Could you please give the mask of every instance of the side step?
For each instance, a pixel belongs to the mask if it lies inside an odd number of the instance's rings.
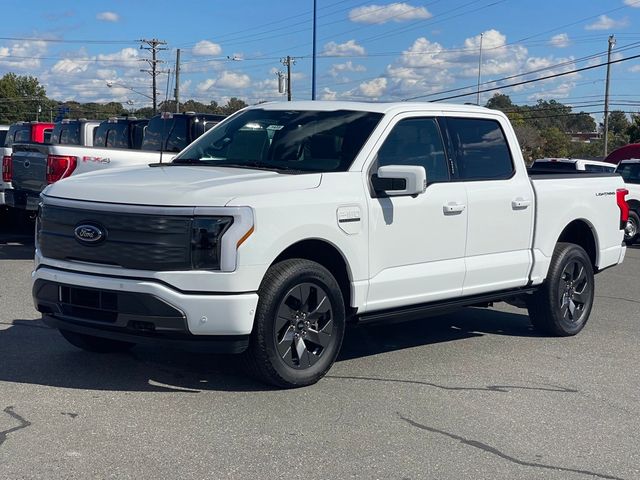
[[[359,324],[366,324],[384,322],[398,322],[414,320],[430,316],[439,315],[465,307],[486,304],[497,301],[501,301],[507,298],[535,292],[538,287],[530,287],[511,290],[507,290],[445,300],[378,311],[363,314],[356,317]]]

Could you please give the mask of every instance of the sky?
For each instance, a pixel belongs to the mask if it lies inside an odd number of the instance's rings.
[[[316,98],[329,100],[396,101],[415,98],[427,101],[470,93],[448,101],[460,103],[476,101],[479,62],[482,89],[496,89],[481,94],[482,105],[496,92],[506,93],[518,104],[533,104],[539,99],[554,99],[599,116],[603,109],[606,67],[599,67],[520,85],[511,85],[606,63],[609,34],[616,37],[611,59],[621,61],[611,66],[611,108],[632,112],[639,111],[640,58],[625,60],[640,54],[640,0],[441,0],[397,2],[348,0],[317,0],[317,37]],[[43,1],[27,0],[3,8],[0,44],[0,75],[9,72],[38,77],[51,99],[87,102],[121,101],[135,108],[150,105],[151,76],[143,71],[150,52],[140,48],[139,40],[156,38],[167,42],[159,56],[164,62],[159,68],[175,70],[176,49],[181,49],[180,98],[223,103],[234,95],[250,103],[287,99],[278,92],[277,72],[286,70],[280,60],[287,55],[293,57],[292,99],[311,99],[312,90],[312,24],[313,0],[220,0],[171,2],[164,0]],[[175,78],[172,72],[158,75],[159,96],[172,95]]]

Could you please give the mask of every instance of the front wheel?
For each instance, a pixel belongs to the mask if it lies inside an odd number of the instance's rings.
[[[595,295],[595,286],[593,268],[589,257],[583,248],[577,245],[568,243],[558,243],[554,251],[546,280],[539,290],[528,299],[528,309],[531,321],[536,328],[544,333],[556,336],[570,336],[575,335],[583,329],[589,317]]]
[[[341,347],[345,326],[345,308],[342,293],[336,280],[328,270],[318,263],[302,259],[289,259],[274,265],[267,272],[258,292],[259,300],[249,347],[245,353],[246,363],[251,373],[263,382],[285,388],[300,387],[315,383],[324,376],[333,364]]]
[[[630,211],[627,223],[625,227],[624,234],[624,240],[627,245],[632,245],[638,236],[640,225],[640,218],[635,211]]]
[[[120,341],[73,332],[68,330],[60,329],[60,332],[67,341],[73,345],[83,350],[96,353],[111,353],[127,351],[136,345],[133,343]]]

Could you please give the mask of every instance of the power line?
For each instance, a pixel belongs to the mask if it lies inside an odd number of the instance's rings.
[[[510,84],[480,90],[480,93],[484,93],[513,87],[537,82],[559,77],[573,74],[601,67],[610,64],[614,64],[640,58],[640,54],[595,65],[580,68],[568,71],[542,77],[535,79],[526,80]],[[468,93],[444,97],[433,100],[435,102],[460,98],[474,94],[476,92],[470,92]],[[427,95],[422,95],[408,98],[402,100],[405,101],[413,100],[429,96],[436,94],[429,94]]]
[[[157,58],[158,51],[167,50],[167,48],[161,46],[167,44],[167,42],[154,38],[152,39],[140,39],[141,44],[140,48],[151,52],[152,58],[150,59],[142,59],[149,64],[150,69],[140,69],[141,72],[149,73],[152,77],[152,91],[153,111],[154,115],[157,111],[157,76],[162,73],[167,73],[167,71],[159,70],[157,69],[157,65],[165,62]],[[146,43],[147,47],[144,46]]]

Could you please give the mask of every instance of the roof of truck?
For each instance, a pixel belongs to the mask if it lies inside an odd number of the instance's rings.
[[[477,113],[485,114],[489,113],[502,114],[499,111],[473,105],[444,103],[424,102],[361,102],[339,101],[293,101],[289,102],[270,102],[259,104],[249,108],[254,109],[283,110],[309,110],[324,111],[347,110],[374,112],[386,114],[391,112],[412,111],[416,110],[437,112],[446,111]]]

